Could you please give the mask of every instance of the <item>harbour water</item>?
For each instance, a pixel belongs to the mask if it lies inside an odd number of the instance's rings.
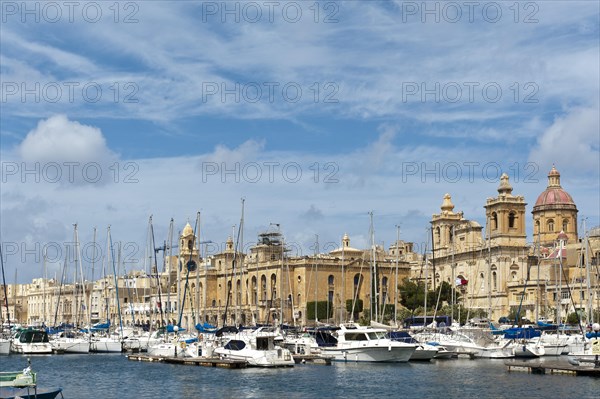
[[[397,398],[401,397],[420,398],[544,398],[599,398],[600,379],[565,375],[536,375],[523,372],[509,372],[502,360],[465,359],[439,360],[425,363],[383,364],[334,363],[330,366],[305,364],[283,369],[263,369],[251,368],[236,370],[130,361],[123,355],[88,354],[74,355],[31,356],[32,366],[38,373],[39,386],[62,386],[65,399],[82,398],[121,398],[125,397],[162,398],[355,398]],[[27,356],[10,355],[0,358],[0,371],[19,370],[26,366]]]

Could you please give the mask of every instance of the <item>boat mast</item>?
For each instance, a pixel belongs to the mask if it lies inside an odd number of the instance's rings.
[[[342,293],[341,297],[340,314],[340,318],[339,322],[342,323],[344,320],[343,314],[345,302],[345,290],[346,286],[345,275],[345,267],[344,263],[345,259],[345,241],[343,236],[342,239],[342,251],[341,264],[342,286]]]
[[[427,327],[427,303],[428,281],[428,265],[427,252],[427,248],[424,253],[425,254],[424,265],[424,318],[423,327]],[[427,232],[430,229],[426,229]]]
[[[397,328],[398,325],[397,320],[397,309],[399,300],[398,299],[398,278],[399,256],[400,234],[400,225],[396,225],[397,234],[396,241],[396,247],[395,270],[395,291],[394,298],[395,296],[394,311],[394,324]]]
[[[168,317],[172,316],[173,307],[171,303],[171,286],[172,288],[171,269],[172,250],[173,244],[172,245],[173,236],[174,220],[175,219],[171,218],[169,226],[168,237],[169,241],[169,245],[168,250],[169,250],[168,261],[169,263],[167,280],[168,280],[167,296],[168,312]],[[163,250],[163,272],[167,272],[166,252],[167,251]],[[166,242],[164,243],[165,247],[166,247]]]
[[[590,321],[590,325],[594,323],[593,300],[591,285],[590,265],[589,260],[590,256],[589,251],[589,235],[586,229],[586,222],[587,218],[583,218],[583,228],[585,236],[585,252],[586,282],[586,286],[588,297],[588,320]]]
[[[488,320],[491,320],[492,314],[492,310],[491,287],[491,270],[492,264],[491,266],[492,261],[491,252],[491,224],[488,219],[488,274],[487,278],[488,282],[487,286],[488,296]],[[519,324],[520,326],[520,321]]]
[[[92,298],[94,291],[94,270],[95,266],[96,246],[96,238],[97,230],[94,226],[93,233],[93,250],[91,270],[91,279],[90,277],[91,284],[90,299],[90,303],[88,315],[88,323],[89,321],[88,330],[88,337],[91,341],[92,311]]]
[[[451,301],[452,301],[451,306],[451,317],[454,321],[454,307],[456,299],[456,279],[455,272],[456,266],[454,260],[455,251],[454,242],[452,242],[451,265],[452,276],[451,280],[452,284]],[[454,239],[455,233],[454,229],[455,225],[451,225],[453,241]],[[440,286],[440,295],[441,293],[441,284]],[[434,275],[434,281],[435,279],[435,273]]]
[[[123,326],[121,314],[119,294],[118,279],[118,275],[115,262],[113,251],[113,245],[112,238],[110,232],[110,224],[108,227],[108,234],[110,250],[109,254],[111,258],[113,269],[115,289],[117,309],[119,320],[120,339],[123,339]],[[162,312],[161,315],[162,317]]]
[[[47,273],[47,248],[45,245],[43,252],[43,283],[42,287],[43,291],[42,293],[43,299],[43,324],[45,324],[47,320],[46,307],[46,295]]]
[[[87,299],[86,293],[85,280],[83,272],[82,260],[81,253],[81,249],[78,234],[77,224],[74,225],[75,235],[76,255],[78,259],[79,270],[81,277],[83,304],[85,306],[86,312],[84,313],[88,313],[87,310],[90,309],[89,303]],[[90,317],[87,321],[91,326],[91,312]],[[75,286],[76,288],[76,283]]]
[[[317,263],[319,245],[318,236],[319,235],[315,234],[315,259],[314,263],[315,267],[315,294],[314,292],[315,298],[315,308],[314,306],[315,312],[315,327],[317,327],[318,323],[318,261]]]
[[[373,211],[369,211],[370,221],[370,227],[371,249],[371,307],[370,311],[371,315],[371,320],[374,312],[375,316],[375,322],[378,322],[378,306],[377,271],[375,258],[376,254],[375,245],[375,237],[373,223]]]
[[[243,249],[244,215],[245,202],[245,198],[241,198],[241,214],[239,227],[238,234],[238,239],[236,244],[235,253],[240,252],[240,256],[242,256],[242,260],[240,265],[238,269],[240,285],[239,289],[242,291],[243,289],[243,284],[241,283],[243,280],[243,268],[244,264]],[[237,290],[237,282],[236,284],[236,319],[239,320],[241,311],[241,299],[243,296],[241,292],[238,293]]]
[[[282,328],[284,321],[284,239],[282,234],[281,239],[281,264],[280,287],[280,325]]]
[[[193,320],[194,325],[198,324],[199,315],[200,307],[199,284],[200,286],[199,277],[200,279],[199,272],[199,265],[197,265],[195,270],[196,276],[195,293],[194,293],[196,300],[196,312],[193,312],[194,319]],[[201,223],[201,214],[198,210],[197,215],[197,234],[195,235],[196,245],[198,252],[198,261],[200,261],[201,243],[200,239],[201,235],[200,229]],[[196,319],[196,313],[198,313],[198,317]]]
[[[10,313],[8,301],[7,290],[7,286],[6,282],[4,265],[3,258],[2,249],[2,245],[0,245],[0,261],[2,272],[2,280],[3,284],[4,296],[6,311],[6,315],[8,323],[8,324],[9,329],[11,325],[10,318]]]

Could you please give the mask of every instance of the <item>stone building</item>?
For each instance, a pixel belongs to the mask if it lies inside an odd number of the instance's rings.
[[[526,243],[526,203],[523,196],[513,195],[507,174],[501,176],[497,196],[487,199],[485,204],[486,226],[482,227],[477,222],[465,219],[463,212],[455,212],[449,193],[444,196],[440,214],[433,214],[431,221],[433,250],[428,263],[430,284],[439,285],[443,280],[451,283],[460,294],[460,303],[468,308],[484,309],[492,320],[508,315],[511,310],[520,309],[520,316],[533,320],[542,317],[565,320],[568,314],[574,312],[589,313],[591,309],[600,307],[592,298],[599,285],[597,262],[599,258],[600,242],[595,228],[585,240],[578,239],[577,224],[577,208],[572,198],[561,186],[559,173],[554,166],[549,173],[547,188],[538,197],[533,208],[533,243]],[[417,277],[417,271],[413,270],[413,276]]]
[[[168,264],[179,268],[180,286],[171,291],[178,292],[183,308],[181,326],[189,327],[199,322],[207,322],[218,326],[236,324],[275,323],[283,322],[290,325],[305,325],[320,322],[337,323],[359,317],[369,310],[372,297],[371,290],[371,271],[374,264],[377,270],[377,292],[380,308],[397,303],[395,283],[409,276],[411,265],[419,261],[419,256],[412,251],[412,244],[401,241],[393,244],[387,252],[380,247],[363,250],[351,248],[349,236],[344,235],[341,247],[328,253],[309,256],[293,256],[280,231],[271,231],[260,234],[257,241],[246,254],[235,250],[233,240],[229,238],[223,251],[201,261],[195,250],[195,238],[185,226],[179,241],[184,244],[177,259],[169,259]],[[321,318],[309,319],[314,302],[322,302],[325,307]],[[192,260],[200,266],[188,270],[186,266]],[[349,311],[356,302],[353,314]],[[178,271],[171,270],[174,277]]]

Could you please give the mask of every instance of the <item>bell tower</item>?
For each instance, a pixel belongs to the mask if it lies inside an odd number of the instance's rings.
[[[500,179],[500,184],[498,188],[498,196],[494,198],[488,198],[485,204],[487,225],[486,232],[486,236],[490,238],[495,245],[513,245],[522,246],[526,245],[525,211],[526,203],[523,196],[515,196],[511,193],[513,189],[509,182],[509,176],[504,172]]]

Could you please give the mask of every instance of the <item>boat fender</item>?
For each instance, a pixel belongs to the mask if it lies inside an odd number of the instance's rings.
[[[180,345],[181,349],[185,349],[186,347],[186,343],[187,342],[184,341],[180,342]]]
[[[201,333],[198,338],[199,342],[200,341],[203,339],[203,335]]]

